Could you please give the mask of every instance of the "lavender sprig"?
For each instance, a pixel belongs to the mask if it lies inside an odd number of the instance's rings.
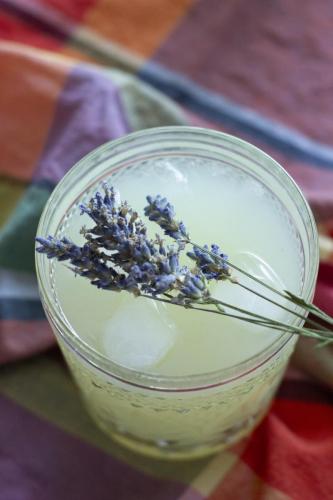
[[[166,235],[171,237],[177,240],[186,239],[188,238],[187,230],[183,222],[179,222],[175,220],[175,214],[174,207],[170,204],[166,198],[159,195],[155,196],[147,196],[148,205],[144,209],[144,214],[152,221],[156,222],[164,231]]]
[[[153,240],[148,237],[146,226],[135,211],[125,202],[117,203],[114,189],[105,183],[103,186],[104,194],[97,192],[90,200],[88,204],[81,204],[81,213],[87,214],[94,224],[91,228],[82,228],[81,233],[86,240],[82,248],[65,237],[59,240],[51,236],[36,239],[40,245],[36,250],[51,259],[69,262],[71,270],[76,274],[89,279],[93,285],[106,290],[129,292],[136,296],[140,295],[149,298],[188,308],[227,316],[258,325],[281,331],[300,334],[321,340],[324,344],[333,341],[333,332],[324,327],[315,329],[293,326],[218,300],[211,296],[208,286],[210,281],[228,280],[235,283],[299,317],[305,319],[302,315],[243,285],[237,278],[232,275],[231,268],[236,269],[302,308],[315,314],[329,323],[333,320],[319,309],[287,291],[280,292],[232,264],[217,244],[200,246],[192,242],[183,222],[176,221],[174,207],[164,198],[159,195],[146,197],[148,204],[144,210],[145,215],[160,226],[166,235],[175,240],[174,244],[168,246],[158,234]],[[180,264],[180,258],[188,243],[193,247],[186,255],[195,263],[192,269]],[[319,326],[312,319],[312,325]]]
[[[51,236],[45,238],[37,237],[36,240],[40,245],[35,251],[45,254],[50,259],[54,258],[60,261],[69,261],[71,270],[76,274],[89,279],[91,283],[97,287],[119,292],[123,290],[129,291],[138,295],[137,284],[129,279],[123,274],[119,273],[112,267],[107,265],[105,261],[105,255],[92,245],[87,243],[81,247],[78,246],[65,237],[60,240],[58,240]]]
[[[185,266],[181,266],[179,261],[180,253],[185,249],[182,242],[166,246],[161,238],[157,235],[155,239],[149,239],[147,235],[147,229],[144,223],[126,202],[121,202],[119,206],[116,204],[115,191],[104,184],[104,196],[98,192],[93,196],[87,205],[81,204],[81,213],[87,214],[95,224],[91,229],[83,228],[81,232],[87,241],[81,248],[66,238],[58,240],[51,236],[47,238],[36,238],[40,245],[36,250],[50,258],[69,262],[74,273],[89,279],[93,285],[103,289],[117,291],[125,290],[137,295],[148,294],[154,297],[158,295],[169,293],[173,294],[171,300],[180,304],[188,304],[193,300],[209,301],[209,293],[204,275],[198,268],[194,273]],[[175,238],[175,232],[171,232]]]
[[[219,245],[213,244],[212,243],[210,252],[214,254],[213,258],[208,252],[209,250],[208,245],[204,245],[203,249],[194,246],[192,251],[187,252],[187,256],[196,262],[197,266],[202,272],[205,276],[207,280],[223,280],[230,279],[231,275],[231,271],[228,265],[228,256],[220,251]],[[215,256],[219,258],[217,260]]]
[[[175,218],[175,212],[174,208],[166,198],[159,195],[154,197],[150,195],[146,197],[148,204],[144,209],[145,215],[149,217],[149,220],[156,222],[164,231],[165,235],[169,236],[174,239],[186,243],[192,243],[189,235],[183,222],[178,222]],[[187,252],[187,256],[196,262],[198,268],[203,273],[207,280],[222,280],[230,278],[231,272],[227,262],[228,256],[221,251],[218,245],[214,244],[211,245],[211,250],[209,251],[208,245],[201,247],[193,245],[192,251]]]
[[[307,319],[297,312],[287,308],[275,301],[242,284],[237,277],[233,276],[230,268],[234,269],[278,295],[316,317],[321,321],[333,326],[333,319],[317,307],[312,304],[308,303],[302,298],[286,290],[280,291],[271,286],[230,262],[227,255],[221,252],[218,245],[212,243],[210,251],[208,245],[201,246],[192,241],[189,235],[187,234],[183,236],[183,241],[192,245],[192,250],[186,254],[191,258],[196,261],[198,267],[205,276],[207,280],[228,280],[255,294],[302,319]],[[171,235],[170,229],[178,224],[175,218],[175,211],[172,205],[163,197],[164,203],[160,205],[155,201],[162,198],[158,195],[155,197],[147,196],[148,205],[145,209],[145,213],[149,213],[154,209],[154,220],[164,230],[165,234]],[[312,319],[308,319],[308,323],[318,327],[320,331],[325,331],[328,336],[331,330]],[[169,216],[167,220],[163,219],[164,207],[167,203]],[[180,237],[178,232],[174,238],[178,240]]]

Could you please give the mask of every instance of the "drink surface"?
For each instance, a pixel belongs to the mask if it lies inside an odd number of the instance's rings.
[[[176,209],[177,219],[183,220],[193,240],[199,244],[218,243],[223,252],[228,254],[230,261],[269,284],[279,288],[299,292],[301,284],[303,259],[297,233],[288,214],[274,195],[256,179],[240,170],[216,162],[195,158],[183,158],[169,157],[143,163],[121,171],[110,178],[110,182],[125,200],[142,215],[146,194],[167,196]],[[61,263],[56,263],[54,277],[57,298],[68,321],[80,337],[96,350],[121,365],[147,373],[176,376],[205,373],[232,366],[246,360],[262,351],[278,337],[279,333],[243,322],[209,313],[192,311],[142,298],[135,298],[126,292],[118,293],[95,289],[85,278],[77,277]],[[211,295],[221,300],[269,317],[288,321],[288,313],[229,282],[215,282],[211,284]],[[93,223],[85,216],[80,216],[77,209],[69,219],[64,233],[78,244],[83,242],[78,230],[84,225],[90,227]],[[268,290],[236,272],[241,282],[266,295]],[[161,229],[153,223],[147,223],[151,237]]]

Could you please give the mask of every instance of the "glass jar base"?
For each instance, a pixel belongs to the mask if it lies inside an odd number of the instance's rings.
[[[256,415],[251,417],[234,427],[223,432],[218,442],[190,445],[186,445],[175,442],[142,440],[125,433],[120,433],[110,429],[102,422],[93,417],[98,427],[114,441],[124,447],[136,453],[147,456],[152,458],[170,460],[193,460],[202,458],[206,456],[212,455],[231,447],[250,435],[254,429],[258,426],[265,416],[268,410],[267,406],[266,408]]]

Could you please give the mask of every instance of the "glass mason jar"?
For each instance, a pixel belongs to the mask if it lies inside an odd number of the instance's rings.
[[[46,314],[82,395],[88,410],[99,427],[115,440],[139,452],[157,457],[178,458],[195,457],[211,453],[229,446],[249,434],[265,415],[280,381],[296,341],[296,336],[284,333],[258,354],[234,366],[209,373],[186,376],[156,376],[120,366],[98,352],[82,339],[65,317],[59,303],[54,282],[54,262],[37,253],[36,264],[41,297]],[[277,162],[255,147],[232,136],[209,130],[187,127],[165,127],[141,131],[99,147],[76,164],[55,188],[43,212],[37,234],[44,237],[50,234],[60,237],[66,233],[72,214],[77,213],[81,199],[86,199],[95,192],[103,179],[116,180],[119,172],[147,159],[181,157],[203,158],[230,165],[249,173],[266,186],[280,201],[289,214],[299,238],[303,274],[299,292],[307,301],[312,300],[318,267],[318,250],[316,226],[310,208],[296,184]],[[293,316],[289,322],[301,326],[302,320]]]

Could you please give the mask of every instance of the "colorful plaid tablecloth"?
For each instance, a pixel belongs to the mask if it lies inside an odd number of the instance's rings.
[[[34,238],[40,213],[53,187],[69,168],[87,152],[105,142],[141,128],[188,123],[229,132],[254,143],[276,158],[300,184],[316,215],[321,233],[321,264],[316,299],[318,305],[333,313],[333,49],[332,42],[333,8],[330,0],[275,0],[41,0],[0,0],[0,364],[0,500],[198,500],[324,500],[333,499],[333,392],[292,368],[287,374],[268,416],[248,440],[219,455],[195,461],[171,463],[140,457],[107,440],[91,423],[52,337],[39,301],[34,272]],[[309,351],[309,363],[315,359],[315,351]]]

